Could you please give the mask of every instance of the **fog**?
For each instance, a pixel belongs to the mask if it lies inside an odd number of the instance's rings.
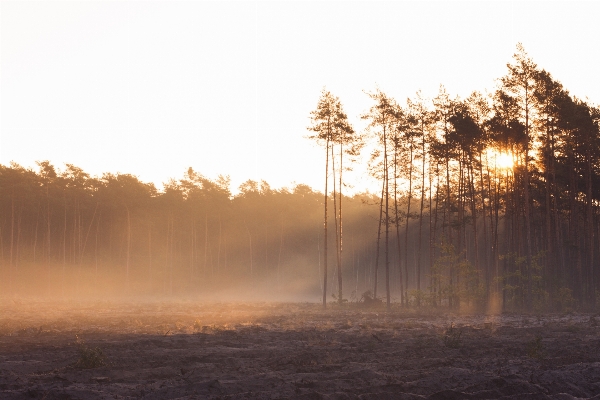
[[[211,181],[190,170],[182,180],[169,186],[161,193],[131,175],[105,176],[101,181],[92,178],[74,165],[58,175],[51,164],[41,164],[39,173],[11,167],[4,170],[3,177],[17,186],[13,192],[3,191],[3,211],[0,215],[0,289],[3,296],[82,299],[125,298],[196,298],[206,300],[243,300],[318,301],[323,285],[323,245],[322,194],[302,185],[289,189],[272,190],[266,183],[247,182],[236,197],[230,194],[227,181]],[[354,290],[367,290],[371,279],[372,256],[377,230],[377,199],[369,195],[358,195],[351,198],[344,197],[345,213],[343,267],[344,280],[348,286],[347,297]],[[336,279],[335,252],[330,250],[328,260],[330,294]],[[328,244],[330,249],[336,249],[333,235]]]

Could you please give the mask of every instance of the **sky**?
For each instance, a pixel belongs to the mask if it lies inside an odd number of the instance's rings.
[[[324,150],[307,138],[311,114],[324,87],[339,97],[352,125],[359,131],[365,126],[360,117],[372,104],[365,92],[379,88],[402,104],[420,90],[425,98],[435,97],[441,83],[452,96],[466,97],[473,91],[493,91],[498,78],[503,76],[519,41],[537,64],[548,71],[573,94],[594,104],[600,103],[600,80],[598,74],[600,39],[600,2],[440,2],[280,1],[276,2],[228,1],[0,1],[0,164],[8,165],[12,161],[35,170],[37,161],[48,160],[61,170],[69,162],[98,177],[104,172],[136,174],[143,182],[154,182],[159,188],[170,179],[181,179],[189,167],[211,179],[229,174],[233,192],[245,180],[267,181],[274,189],[302,183],[321,191],[324,183]],[[346,177],[349,191],[360,191],[376,187],[360,161]]]

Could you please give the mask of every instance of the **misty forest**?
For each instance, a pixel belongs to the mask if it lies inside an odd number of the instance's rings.
[[[48,161],[38,161],[36,170],[13,164],[0,166],[0,294],[9,296],[74,297],[186,295],[213,298],[305,300],[328,303],[363,302],[385,307],[440,308],[509,311],[594,310],[600,299],[600,108],[573,96],[551,74],[535,64],[521,45],[491,92],[474,91],[467,99],[455,97],[441,86],[438,96],[427,100],[419,94],[400,102],[378,88],[365,92],[372,106],[356,119],[364,129],[357,130],[343,109],[343,102],[324,88],[307,118],[306,138],[322,148],[323,187],[318,190],[299,184],[291,188],[272,189],[267,182],[246,181],[233,195],[228,177],[210,179],[190,167],[181,178],[166,182],[162,191],[130,174],[110,174],[94,177],[72,164],[61,170]],[[344,173],[362,168],[378,182],[378,192],[351,195]]]

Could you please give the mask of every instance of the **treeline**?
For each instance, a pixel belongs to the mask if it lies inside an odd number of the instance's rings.
[[[497,88],[488,96],[475,91],[467,99],[453,98],[442,88],[435,99],[425,100],[419,94],[402,105],[379,89],[367,94],[373,101],[372,107],[361,117],[369,124],[365,132],[355,133],[338,99],[324,90],[315,111],[311,112],[313,138],[324,145],[326,152],[325,163],[328,175],[341,176],[340,164],[348,154],[343,148],[359,148],[370,153],[370,173],[381,182],[380,213],[375,274],[380,269],[388,306],[393,292],[390,288],[390,277],[395,271],[401,304],[492,307],[507,309],[545,310],[579,307],[593,308],[599,296],[600,225],[598,221],[600,192],[600,109],[574,97],[548,72],[538,67],[519,44],[505,76],[499,79]],[[341,222],[336,222],[335,240],[341,242]],[[376,297],[380,292],[375,278],[372,291]],[[338,169],[331,163],[337,159]],[[400,200],[407,206],[398,207]]]
[[[169,181],[162,191],[130,174],[105,174],[100,178],[92,177],[78,167],[68,164],[62,172],[47,161],[38,162],[38,171],[26,169],[18,165],[0,166],[0,290],[3,295],[15,294],[64,296],[143,295],[199,295],[209,299],[224,291],[229,296],[242,295],[247,298],[291,298],[314,299],[319,292],[320,258],[322,252],[320,207],[323,196],[306,185],[298,185],[291,189],[272,190],[266,182],[246,181],[240,188],[239,194],[232,196],[228,178],[208,179],[190,168],[182,179]],[[368,214],[369,204],[376,203],[367,194],[348,198],[347,233],[351,239],[349,251],[354,252],[354,265],[348,264],[348,268],[363,269],[369,258],[366,253],[377,220]],[[364,272],[360,277],[361,291],[364,284]]]

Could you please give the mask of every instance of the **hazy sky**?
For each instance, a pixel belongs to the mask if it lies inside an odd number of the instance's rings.
[[[600,103],[599,59],[600,39],[600,2],[324,2],[64,1],[0,1],[0,164],[12,161],[34,168],[36,160],[51,160],[57,167],[72,163],[95,175],[107,172],[131,173],[159,185],[171,178],[181,178],[188,166],[210,178],[230,174],[234,189],[247,179],[266,180],[275,188],[303,182],[322,190],[323,172],[323,150],[306,139],[310,111],[315,108],[323,86],[340,98],[355,128],[363,127],[359,117],[371,104],[363,90],[372,90],[377,86],[402,103],[420,89],[426,97],[433,97],[443,83],[451,95],[467,96],[472,90],[494,90],[495,80],[504,74],[518,42],[522,42],[531,57],[576,95]],[[352,182],[356,188],[366,187],[365,170],[358,166]]]

